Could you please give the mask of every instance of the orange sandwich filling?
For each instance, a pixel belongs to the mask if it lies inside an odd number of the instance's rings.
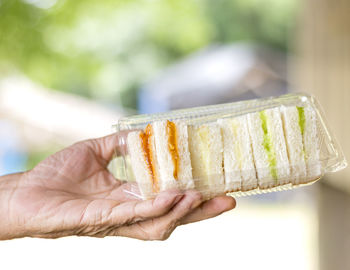
[[[140,137],[142,145],[142,148],[149,172],[152,178],[152,184],[154,193],[159,191],[159,178],[157,174],[156,165],[155,154],[157,154],[153,152],[154,147],[152,137],[154,136],[152,124],[148,124],[143,132],[140,133]],[[179,156],[177,139],[176,126],[173,122],[167,120],[166,127],[166,132],[168,139],[168,149],[171,155],[174,166],[174,170],[173,175],[176,180],[178,180],[179,162]]]
[[[155,154],[152,149],[154,149],[152,142],[153,130],[152,125],[148,124],[143,132],[140,133],[140,136],[145,159],[151,176],[152,178],[152,184],[154,193],[159,191],[158,178],[157,172],[155,166],[156,162],[154,159]]]
[[[179,157],[178,146],[176,130],[176,126],[173,122],[169,121],[167,121],[166,126],[166,130],[168,138],[168,147],[170,154],[171,154],[174,166],[174,170],[173,175],[176,180],[178,180],[179,162]]]

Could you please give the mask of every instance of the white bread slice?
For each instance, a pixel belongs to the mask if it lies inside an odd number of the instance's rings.
[[[219,119],[218,122],[221,127],[224,145],[224,161],[225,183],[225,191],[228,192],[238,191],[240,190],[245,191],[253,189],[257,187],[257,183],[256,172],[253,157],[251,146],[251,142],[248,130],[247,118],[244,114],[243,116],[227,119]]]
[[[299,111],[296,106],[289,106],[287,107],[283,106],[281,108],[284,131],[286,141],[287,149],[291,170],[291,180],[293,184],[299,184],[304,182],[306,178],[306,168],[304,152],[303,138],[301,130]]]
[[[204,198],[209,198],[224,192],[223,158],[223,146],[220,127],[216,124],[200,125],[201,126],[192,125],[188,126],[189,146],[193,171],[192,172],[195,183],[196,189],[202,192]]]
[[[169,148],[169,130],[167,129],[168,121],[157,121],[152,124],[155,140],[157,161],[159,166],[160,184],[160,189],[161,191],[172,188],[189,189],[194,187],[194,183],[192,179],[192,171],[188,146],[187,126],[183,123],[179,122],[174,123],[176,140],[175,139],[178,157],[177,175],[174,175],[175,166],[172,154]]]
[[[317,118],[316,111],[310,106],[306,106],[308,107],[304,107],[305,123],[303,138],[305,152],[305,156],[307,171],[307,178],[306,182],[309,182],[315,180],[320,177],[321,177],[322,173],[322,168],[320,158],[320,138],[318,134],[317,123]]]
[[[247,114],[248,122],[248,128],[252,141],[254,160],[258,178],[259,186],[260,189],[264,189],[287,183],[289,180],[290,174],[290,170],[284,136],[280,111],[279,108],[274,108],[255,113]]]
[[[148,164],[148,160],[146,159],[142,144],[141,135],[144,131],[135,131],[129,133],[127,137],[127,142],[128,152],[130,157],[132,169],[137,182],[140,189],[141,194],[144,199],[148,199],[154,197],[155,193],[155,188],[153,184],[153,176]]]
[[[160,191],[163,191],[167,189],[178,188],[178,184],[173,175],[174,170],[174,166],[173,162],[172,157],[168,149],[168,138],[166,130],[166,121],[157,121],[152,124],[154,134],[156,149],[156,155],[157,161],[159,165],[159,173],[161,181],[160,182]]]
[[[176,126],[177,144],[179,156],[180,157],[179,162],[178,180],[180,184],[180,188],[185,189],[192,189],[195,187],[192,175],[192,167],[191,163],[189,147],[188,138],[188,130],[187,126],[184,122],[178,121],[174,121],[174,122]]]
[[[223,155],[224,163],[225,185],[225,192],[232,192],[241,190],[241,159],[240,143],[238,140],[238,125],[239,125],[235,119],[218,119],[218,123],[221,127],[223,142]]]

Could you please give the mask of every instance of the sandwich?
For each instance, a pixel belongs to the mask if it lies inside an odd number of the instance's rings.
[[[248,114],[247,116],[248,122],[248,128],[252,143],[253,152],[259,187],[261,189],[271,188],[276,186],[286,184],[290,182],[290,167],[287,152],[280,110],[278,107]]]
[[[283,124],[286,143],[288,155],[290,163],[291,173],[291,180],[293,184],[299,184],[305,182],[307,174],[305,159],[305,148],[303,142],[304,133],[305,129],[305,123],[304,108],[293,106],[288,107],[283,107],[281,108]]]
[[[144,199],[149,199],[153,197],[155,193],[159,192],[158,177],[156,174],[157,171],[155,167],[156,164],[152,158],[153,156],[153,151],[149,149],[151,148],[146,134],[144,131],[133,131],[128,134],[127,139],[128,153],[130,157],[131,164],[133,173],[136,180],[140,189],[141,195]]]
[[[194,188],[194,184],[192,178],[192,169],[188,144],[188,136],[187,125],[182,122],[158,121],[148,127],[153,128],[152,137],[154,137],[156,148],[156,160],[158,161],[159,175],[161,180],[160,183],[160,190],[164,190],[172,188],[189,189]]]
[[[290,106],[292,107],[282,107],[283,120],[288,152],[293,178],[293,184],[301,184],[316,180],[322,175],[320,156],[320,144],[319,140],[320,138],[317,127],[317,116],[315,111],[310,106],[302,107]]]
[[[144,198],[151,198],[157,193],[161,191],[173,188],[186,189],[194,188],[194,184],[192,178],[192,171],[190,157],[188,147],[188,140],[187,127],[184,123],[167,121],[157,121],[152,124],[148,124],[144,131],[135,131],[128,134],[127,141],[128,148],[134,175],[139,185],[141,193]]]
[[[309,182],[318,179],[322,174],[321,158],[320,153],[321,153],[320,148],[321,143],[320,142],[321,136],[318,135],[317,118],[316,111],[310,106],[305,107],[298,107],[299,115],[304,148],[304,154],[307,172],[306,182]]]
[[[198,125],[191,125],[188,127],[189,141],[189,147],[191,159],[193,177],[195,180],[195,186],[197,190],[201,191],[204,197],[208,198],[224,192],[224,188],[223,159],[223,146],[220,126],[215,123],[210,124]]]
[[[151,198],[161,191],[174,188],[185,190],[195,188],[200,191],[205,199],[227,192],[247,191],[255,189],[266,189],[288,184],[298,185],[316,180],[322,175],[320,144],[320,136],[318,132],[316,111],[310,106],[301,107],[293,106],[281,106],[236,117],[219,119],[215,122],[195,124],[182,121],[157,121],[147,125],[144,130],[133,131],[128,134],[127,145],[133,173],[139,186],[143,198]]]
[[[253,156],[250,136],[248,130],[247,119],[246,115],[233,118],[219,119],[218,122],[220,124],[222,132],[224,149],[224,163],[225,185],[225,192],[246,191],[257,188],[258,181],[257,183],[256,173]]]

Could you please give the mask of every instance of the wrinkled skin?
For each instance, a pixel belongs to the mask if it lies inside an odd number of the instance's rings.
[[[222,196],[203,202],[200,194],[194,190],[183,192],[172,190],[161,193],[155,199],[143,201],[131,196],[124,192],[128,185],[117,180],[110,174],[106,167],[116,148],[122,150],[118,145],[120,139],[115,135],[79,142],[49,157],[37,165],[32,171],[0,177],[0,239],[9,239],[28,236],[33,237],[54,238],[72,235],[103,237],[108,236],[123,236],[146,240],[166,240],[176,227],[180,225],[198,221],[216,216],[235,207],[235,200],[227,196]]]

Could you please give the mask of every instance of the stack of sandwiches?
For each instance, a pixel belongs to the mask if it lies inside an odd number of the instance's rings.
[[[142,130],[130,132],[127,138],[127,143],[133,172],[143,197],[147,199],[166,189],[176,188],[185,190],[194,188],[202,192],[205,198],[210,198],[222,193],[266,189],[288,184],[296,185],[311,182],[321,177],[322,171],[320,156],[320,144],[318,140],[317,117],[315,110],[311,107],[281,106],[235,117],[218,119],[210,124],[190,124],[185,120],[171,121],[167,120],[154,122]]]

